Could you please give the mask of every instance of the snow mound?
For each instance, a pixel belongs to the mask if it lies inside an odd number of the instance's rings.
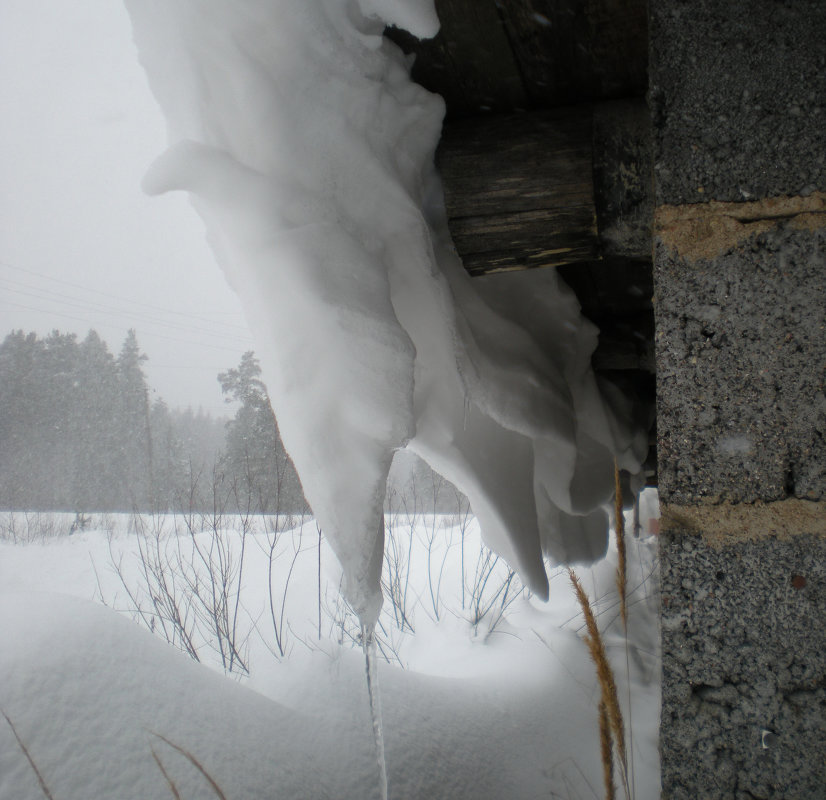
[[[471,283],[451,245],[434,158],[444,109],[442,100],[410,81],[407,57],[381,35],[385,23],[402,25],[421,37],[435,34],[438,25],[431,0],[174,0],[126,0],[141,60],[167,120],[171,148],[152,165],[143,185],[149,193],[186,189],[205,222],[211,245],[245,308],[282,434],[315,515],[344,567],[346,596],[366,624],[376,620],[381,604],[382,510],[387,474],[395,452],[407,446],[468,495],[487,543],[510,561],[537,595],[548,595],[542,550],[561,560],[593,557],[604,552],[615,455],[621,466],[636,471],[644,454],[645,440],[604,401],[589,366],[597,331],[581,318],[574,296],[550,274],[518,280],[500,278]]]
[[[62,800],[167,798],[173,795],[153,756],[153,750],[183,798],[216,798],[203,775],[176,746],[190,753],[231,800],[259,800],[266,797],[360,800],[379,797],[363,658],[357,651],[301,651],[291,663],[270,663],[254,680],[256,692],[194,661],[111,610],[86,600],[45,592],[0,592],[0,704],[54,797]],[[576,634],[542,627],[544,643],[535,637],[503,637],[504,652],[496,656],[489,647],[478,647],[464,659],[468,668],[494,655],[499,666],[484,677],[436,677],[381,667],[388,767],[392,796],[412,800],[493,800],[586,795],[588,781],[597,786],[600,769],[593,669]],[[38,780],[6,720],[0,717],[0,798],[42,799]],[[639,797],[655,797],[659,776],[656,763],[657,687],[633,682],[637,706],[654,712],[635,716],[635,742],[654,763],[639,763]],[[652,631],[653,604],[640,622]]]
[[[315,759],[314,745],[347,755],[348,746],[330,741],[319,721],[266,699],[197,664],[113,612],[91,602],[54,594],[30,592],[0,595],[0,628],[5,644],[0,655],[3,708],[55,798],[116,798],[120,800],[171,797],[170,789],[151,755],[154,750],[184,798],[215,796],[198,770],[160,737],[189,750],[230,798],[269,797],[275,787],[289,797],[328,797],[325,783],[338,782],[342,797],[370,797],[373,780],[368,737],[361,748],[351,738],[349,748],[355,769],[337,779],[335,764]],[[42,797],[35,775],[4,719],[0,719],[0,797],[13,798]]]

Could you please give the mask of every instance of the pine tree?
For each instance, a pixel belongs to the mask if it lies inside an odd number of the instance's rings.
[[[0,346],[0,479],[0,502],[4,508],[28,508],[33,500],[31,476],[34,472],[39,455],[31,445],[37,429],[35,411],[32,400],[37,396],[37,365],[42,344],[34,333],[26,334],[20,329],[9,334]]]
[[[182,481],[188,471],[187,459],[184,455],[182,442],[166,403],[161,399],[157,399],[152,405],[150,412],[151,447],[152,459],[152,481],[151,493],[154,510],[169,511],[174,510],[184,487]]]
[[[150,507],[152,479],[152,460],[149,394],[141,364],[148,359],[140,350],[134,329],[129,329],[117,359],[117,370],[120,401],[118,411],[121,467],[118,471],[121,477],[121,489],[123,498],[128,501],[128,508],[145,508]]]
[[[238,506],[263,513],[294,512],[303,510],[306,506],[297,473],[281,441],[276,420],[261,374],[259,363],[251,350],[244,354],[238,367],[219,374],[218,379],[228,402],[236,401],[242,404],[227,427],[226,448],[226,465],[228,474],[236,490]]]
[[[74,406],[73,426],[77,432],[75,449],[74,486],[75,508],[76,512],[117,509],[121,505],[118,454],[120,444],[116,410],[119,403],[118,369],[114,358],[106,344],[94,330],[90,330],[79,348],[77,402]]]
[[[224,422],[193,411],[170,411],[160,399],[149,408],[149,393],[142,367],[146,358],[140,351],[134,330],[129,332],[116,360],[96,331],[91,330],[80,344],[75,335],[54,331],[43,339],[18,331],[11,332],[0,345],[0,508],[72,511],[76,512],[173,509],[194,499],[197,510],[210,510],[214,499],[208,486],[200,485],[200,496],[191,492],[194,476],[211,476],[225,438]]]
[[[78,433],[75,428],[78,404],[78,347],[76,334],[63,334],[54,329],[43,341],[36,367],[37,383],[37,394],[31,399],[34,428],[29,432],[31,447],[39,454],[36,471],[32,473],[31,479],[35,502],[42,505],[45,497],[51,497],[52,508],[69,511],[75,510],[74,483],[73,474]]]

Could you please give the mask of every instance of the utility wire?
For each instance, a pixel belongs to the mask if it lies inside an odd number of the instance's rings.
[[[102,291],[89,285],[51,276],[13,264],[0,258],[0,266],[22,273],[36,277],[49,282],[71,287],[84,293],[93,293],[106,298],[116,300],[122,303],[126,303],[129,307],[140,306],[154,312],[173,314],[180,317],[185,317],[201,321],[217,321],[222,325],[236,329],[240,332],[246,332],[247,328],[243,324],[217,320],[210,314],[197,314],[145,303],[111,293]]]
[[[63,308],[73,308],[93,314],[112,316],[122,319],[129,318],[145,323],[188,333],[200,333],[219,338],[224,341],[231,340],[241,344],[249,344],[249,338],[240,336],[236,333],[225,333],[214,328],[202,327],[186,323],[172,322],[156,316],[112,306],[66,294],[59,295],[46,289],[28,286],[19,282],[0,278],[7,286],[7,290],[15,295],[56,304]],[[52,309],[41,307],[38,311],[45,313],[52,313]],[[15,283],[26,288],[15,288],[8,283]]]
[[[140,333],[144,337],[154,337],[164,341],[195,346],[200,348],[237,354],[239,347],[231,347],[192,341],[144,330]],[[81,317],[57,311],[48,311],[52,315],[80,322],[94,329],[98,328],[123,331],[124,326],[104,323],[91,323],[88,318]],[[43,309],[36,308],[12,301],[1,300],[1,302],[21,309],[43,313]]]

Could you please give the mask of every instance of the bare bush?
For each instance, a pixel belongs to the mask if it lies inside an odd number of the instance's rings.
[[[524,589],[514,570],[506,566],[504,561],[485,546],[481,544],[477,556],[474,571],[469,583],[465,583],[469,621],[474,630],[478,634],[483,623],[486,637],[494,632],[503,620],[507,609],[523,594]]]
[[[469,533],[473,516],[466,498],[455,492],[455,512],[438,514],[430,508],[423,510],[414,483],[404,492],[391,494],[385,521],[385,545],[382,584],[384,603],[374,634],[377,651],[386,661],[404,666],[403,654],[405,643],[416,631],[415,615],[420,611],[437,622],[447,615],[466,619],[475,636],[483,634],[485,639],[498,629],[512,604],[526,592],[514,572],[502,560]],[[355,614],[338,592],[333,599],[325,598],[325,611],[330,623],[330,634],[338,643],[362,647],[360,625]],[[440,487],[436,486],[427,497],[437,497]],[[458,575],[454,572],[458,547]]]
[[[124,609],[153,631],[197,660],[210,653],[227,673],[248,673],[250,638],[254,632],[277,659],[288,657],[296,640],[312,647],[303,631],[297,635],[290,623],[287,600],[293,575],[301,560],[318,554],[318,637],[324,629],[337,642],[361,648],[361,625],[335,583],[322,585],[320,529],[317,538],[302,536],[308,516],[263,514],[257,495],[239,491],[237,482],[227,484],[218,469],[210,475],[192,471],[189,492],[182,500],[183,509],[175,515],[131,515],[128,528],[137,545],[137,557],[128,564],[110,543],[110,562],[127,599]],[[393,493],[385,522],[385,543],[382,584],[385,601],[375,631],[376,650],[386,661],[403,665],[406,644],[416,631],[416,615],[420,613],[437,622],[447,616],[466,620],[473,635],[483,640],[500,627],[510,606],[525,592],[513,571],[478,540],[467,500],[457,492],[453,512],[435,513],[435,498],[442,488],[435,484],[423,504],[414,485],[402,493]],[[252,542],[265,555],[266,587],[254,619],[245,603],[244,577]],[[211,501],[204,513],[205,498]]]
[[[295,566],[300,554],[310,548],[302,548],[301,534],[307,515],[303,515],[297,520],[291,516],[274,515],[266,519],[264,540],[261,546],[265,548],[267,556],[267,592],[270,617],[275,643],[275,649],[269,648],[277,657],[285,657],[288,653],[287,635],[289,628],[289,622],[286,617],[286,604],[288,591]],[[287,575],[280,589],[275,584],[274,567],[277,559],[284,554],[289,555],[291,559]],[[319,580],[319,598],[322,596]],[[319,540],[319,566],[320,564],[320,538]],[[321,623],[319,617],[319,637]]]
[[[177,577],[174,567],[177,560],[174,552],[169,552],[170,538],[160,518],[154,517],[148,525],[142,517],[135,517],[134,521],[139,551],[137,586],[130,577],[123,564],[123,556],[114,552],[112,548],[112,537],[109,538],[110,564],[120,581],[129,601],[128,611],[151,631],[160,635],[169,643],[181,649],[195,660],[200,661],[191,595],[186,592]],[[116,606],[114,602],[109,603],[98,588],[104,604]],[[178,542],[174,541],[171,546],[178,547]]]
[[[227,673],[249,673],[249,638],[256,631],[273,654],[279,658],[288,654],[286,602],[290,580],[296,563],[302,551],[300,532],[307,516],[264,514],[260,495],[234,479],[230,483],[216,466],[209,475],[191,469],[189,490],[180,500],[182,510],[172,515],[131,515],[128,528],[137,543],[136,564],[124,564],[123,556],[115,553],[110,536],[110,563],[127,597],[127,611],[151,630],[199,661],[205,649],[213,654]],[[272,635],[268,635],[259,628],[259,619],[252,619],[244,603],[244,578],[250,538],[267,554],[267,592]],[[284,584],[278,586],[273,565],[283,557],[292,559]],[[108,604],[99,588],[101,599]]]
[[[44,541],[71,534],[71,515],[59,513],[32,511],[9,511],[0,517],[0,539],[15,544],[24,544]]]
[[[385,538],[384,561],[382,576],[382,587],[385,599],[389,603],[395,626],[402,632],[408,631],[413,633],[412,611],[408,605],[413,544],[415,537],[415,515],[393,513],[385,514]]]
[[[241,595],[247,538],[251,530],[253,516],[250,512],[234,515],[235,527],[229,527],[224,510],[235,489],[222,486],[219,473],[212,473],[212,510],[206,513],[196,511],[200,476],[193,476],[187,510],[169,520],[161,515],[133,515],[130,522],[138,547],[137,579],[131,579],[124,566],[122,556],[116,556],[110,544],[110,562],[129,600],[129,611],[150,630],[159,634],[196,660],[200,660],[200,649],[205,647],[214,652],[226,672],[248,673],[247,652],[250,627],[240,619],[242,607]]]

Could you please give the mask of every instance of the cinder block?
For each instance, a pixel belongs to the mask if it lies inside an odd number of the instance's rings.
[[[779,195],[801,195],[826,188],[826,4],[821,0],[650,0],[650,25],[649,100],[654,126],[656,202],[672,204],[695,203],[707,200],[744,201]]]
[[[650,0],[650,107],[652,112],[655,192],[654,255],[659,490],[664,506],[660,541],[662,649],[661,767],[663,800],[809,800],[826,797],[826,45],[826,4],[821,0]]]
[[[658,231],[655,240],[655,292],[659,484],[663,500],[684,503],[705,499],[749,502],[794,497],[816,500],[826,497],[826,234],[824,214],[801,214],[786,220],[740,223],[716,209],[706,219],[689,223],[699,230],[680,231],[681,222]],[[706,228],[716,220],[724,227],[736,227],[728,235],[716,237]],[[703,246],[703,230],[711,245]]]
[[[826,780],[826,537],[809,534],[712,542],[697,531],[672,527],[660,535],[663,673],[661,730],[662,800],[743,800],[757,797],[767,800],[808,800],[825,796]]]

